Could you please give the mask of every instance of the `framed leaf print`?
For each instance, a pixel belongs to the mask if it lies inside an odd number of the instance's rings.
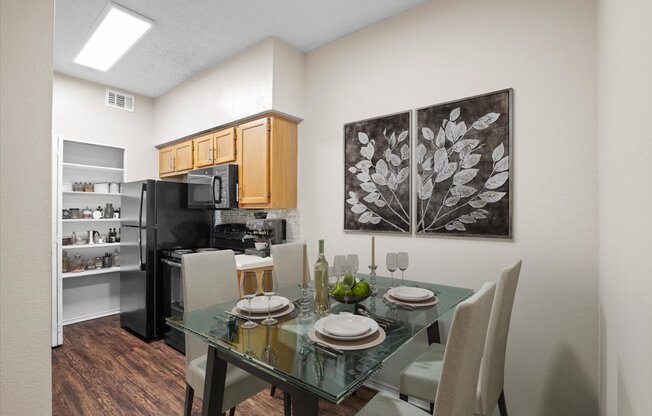
[[[344,222],[344,229],[352,231],[411,233],[411,137],[410,133],[411,119],[411,111],[349,123],[344,126],[345,169]]]
[[[415,158],[417,166],[416,234],[432,234],[512,238],[511,210],[512,192],[512,102],[513,90],[508,89],[437,105],[416,110],[417,130]]]

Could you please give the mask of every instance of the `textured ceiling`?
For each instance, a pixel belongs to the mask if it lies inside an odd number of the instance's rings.
[[[107,0],[56,0],[56,7],[54,67],[56,71],[145,95],[154,97],[271,35],[302,51],[307,52],[333,40],[425,2],[425,0],[194,0],[120,0],[119,4],[156,21],[153,28],[107,72],[96,71],[73,63],[73,59],[88,35],[90,29],[107,3]]]

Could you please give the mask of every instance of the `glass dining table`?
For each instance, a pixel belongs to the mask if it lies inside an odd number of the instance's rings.
[[[294,312],[278,319],[278,323],[270,326],[260,325],[252,329],[244,329],[239,326],[240,318],[230,314],[237,300],[167,318],[169,325],[201,339],[208,344],[207,364],[203,400],[202,415],[221,415],[227,363],[237,366],[281,389],[291,398],[292,414],[296,416],[318,415],[318,399],[337,404],[353,393],[380,370],[384,362],[421,332],[426,331],[430,343],[439,342],[439,318],[471,295],[474,290],[405,280],[405,286],[417,286],[434,291],[440,300],[436,305],[408,310],[384,300],[383,296],[390,284],[390,278],[377,277],[378,294],[355,305],[339,303],[331,299],[331,313],[348,312],[366,314],[380,322],[386,333],[385,341],[376,346],[361,350],[347,351],[335,350],[311,341],[308,332],[322,316],[316,315],[304,319],[299,314],[298,300],[302,297],[299,286],[280,289],[278,294],[296,302],[297,306]],[[369,276],[358,274],[359,278],[369,281]]]

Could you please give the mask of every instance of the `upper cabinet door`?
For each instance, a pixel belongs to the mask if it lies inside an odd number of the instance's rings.
[[[237,133],[238,140],[239,186],[239,205],[244,206],[254,204],[267,204],[270,198],[269,145],[269,118],[263,118],[238,126]]]
[[[214,152],[213,139],[214,136],[212,132],[197,138],[193,139],[194,155],[194,167],[196,168],[213,165],[213,156]]]
[[[159,149],[159,176],[161,176],[174,172],[174,146],[170,147]]]
[[[175,146],[175,172],[186,171],[193,169],[193,143],[192,139]]]
[[[234,126],[214,133],[214,164],[219,164],[233,162],[236,160],[236,132]]]

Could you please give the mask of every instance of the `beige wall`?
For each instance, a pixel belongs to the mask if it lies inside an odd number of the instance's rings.
[[[110,87],[61,74],[55,74],[53,92],[52,132],[70,139],[124,147],[126,148],[126,180],[131,181],[158,177],[158,153],[152,143],[154,112],[154,99],[135,94],[135,112],[112,108],[105,105],[105,89]],[[119,91],[134,95],[127,91],[116,89]]]
[[[273,70],[272,105],[274,110],[289,114],[296,117],[303,118],[305,106],[304,100],[305,64],[305,54],[279,40],[274,37]]]
[[[51,324],[51,199],[51,124],[52,70],[54,3],[49,0],[35,1],[3,0],[0,9],[0,82],[1,88],[0,117],[0,325],[2,332],[0,339],[0,414],[9,416],[34,415],[46,415],[51,413],[51,363],[50,344]]]
[[[600,160],[600,219],[600,393],[601,415],[636,416],[652,415],[652,198],[650,193],[652,180],[652,136],[649,125],[652,107],[652,3],[648,0],[600,0],[598,4],[598,117]]]
[[[327,255],[360,252],[362,265],[369,261],[368,236],[343,233],[343,123],[415,108],[509,87],[514,88],[514,240],[506,240],[380,236],[377,240],[381,259],[387,250],[407,250],[411,255],[408,277],[478,289],[485,280],[496,280],[501,268],[521,257],[524,263],[516,299],[507,353],[506,394],[510,415],[592,415],[597,413],[598,358],[597,263],[597,189],[595,5],[592,0],[507,1],[433,1],[306,54],[305,120],[300,126],[300,184],[301,238],[308,241],[314,259],[317,238],[325,238]],[[388,363],[380,381],[395,383],[400,364]]]

